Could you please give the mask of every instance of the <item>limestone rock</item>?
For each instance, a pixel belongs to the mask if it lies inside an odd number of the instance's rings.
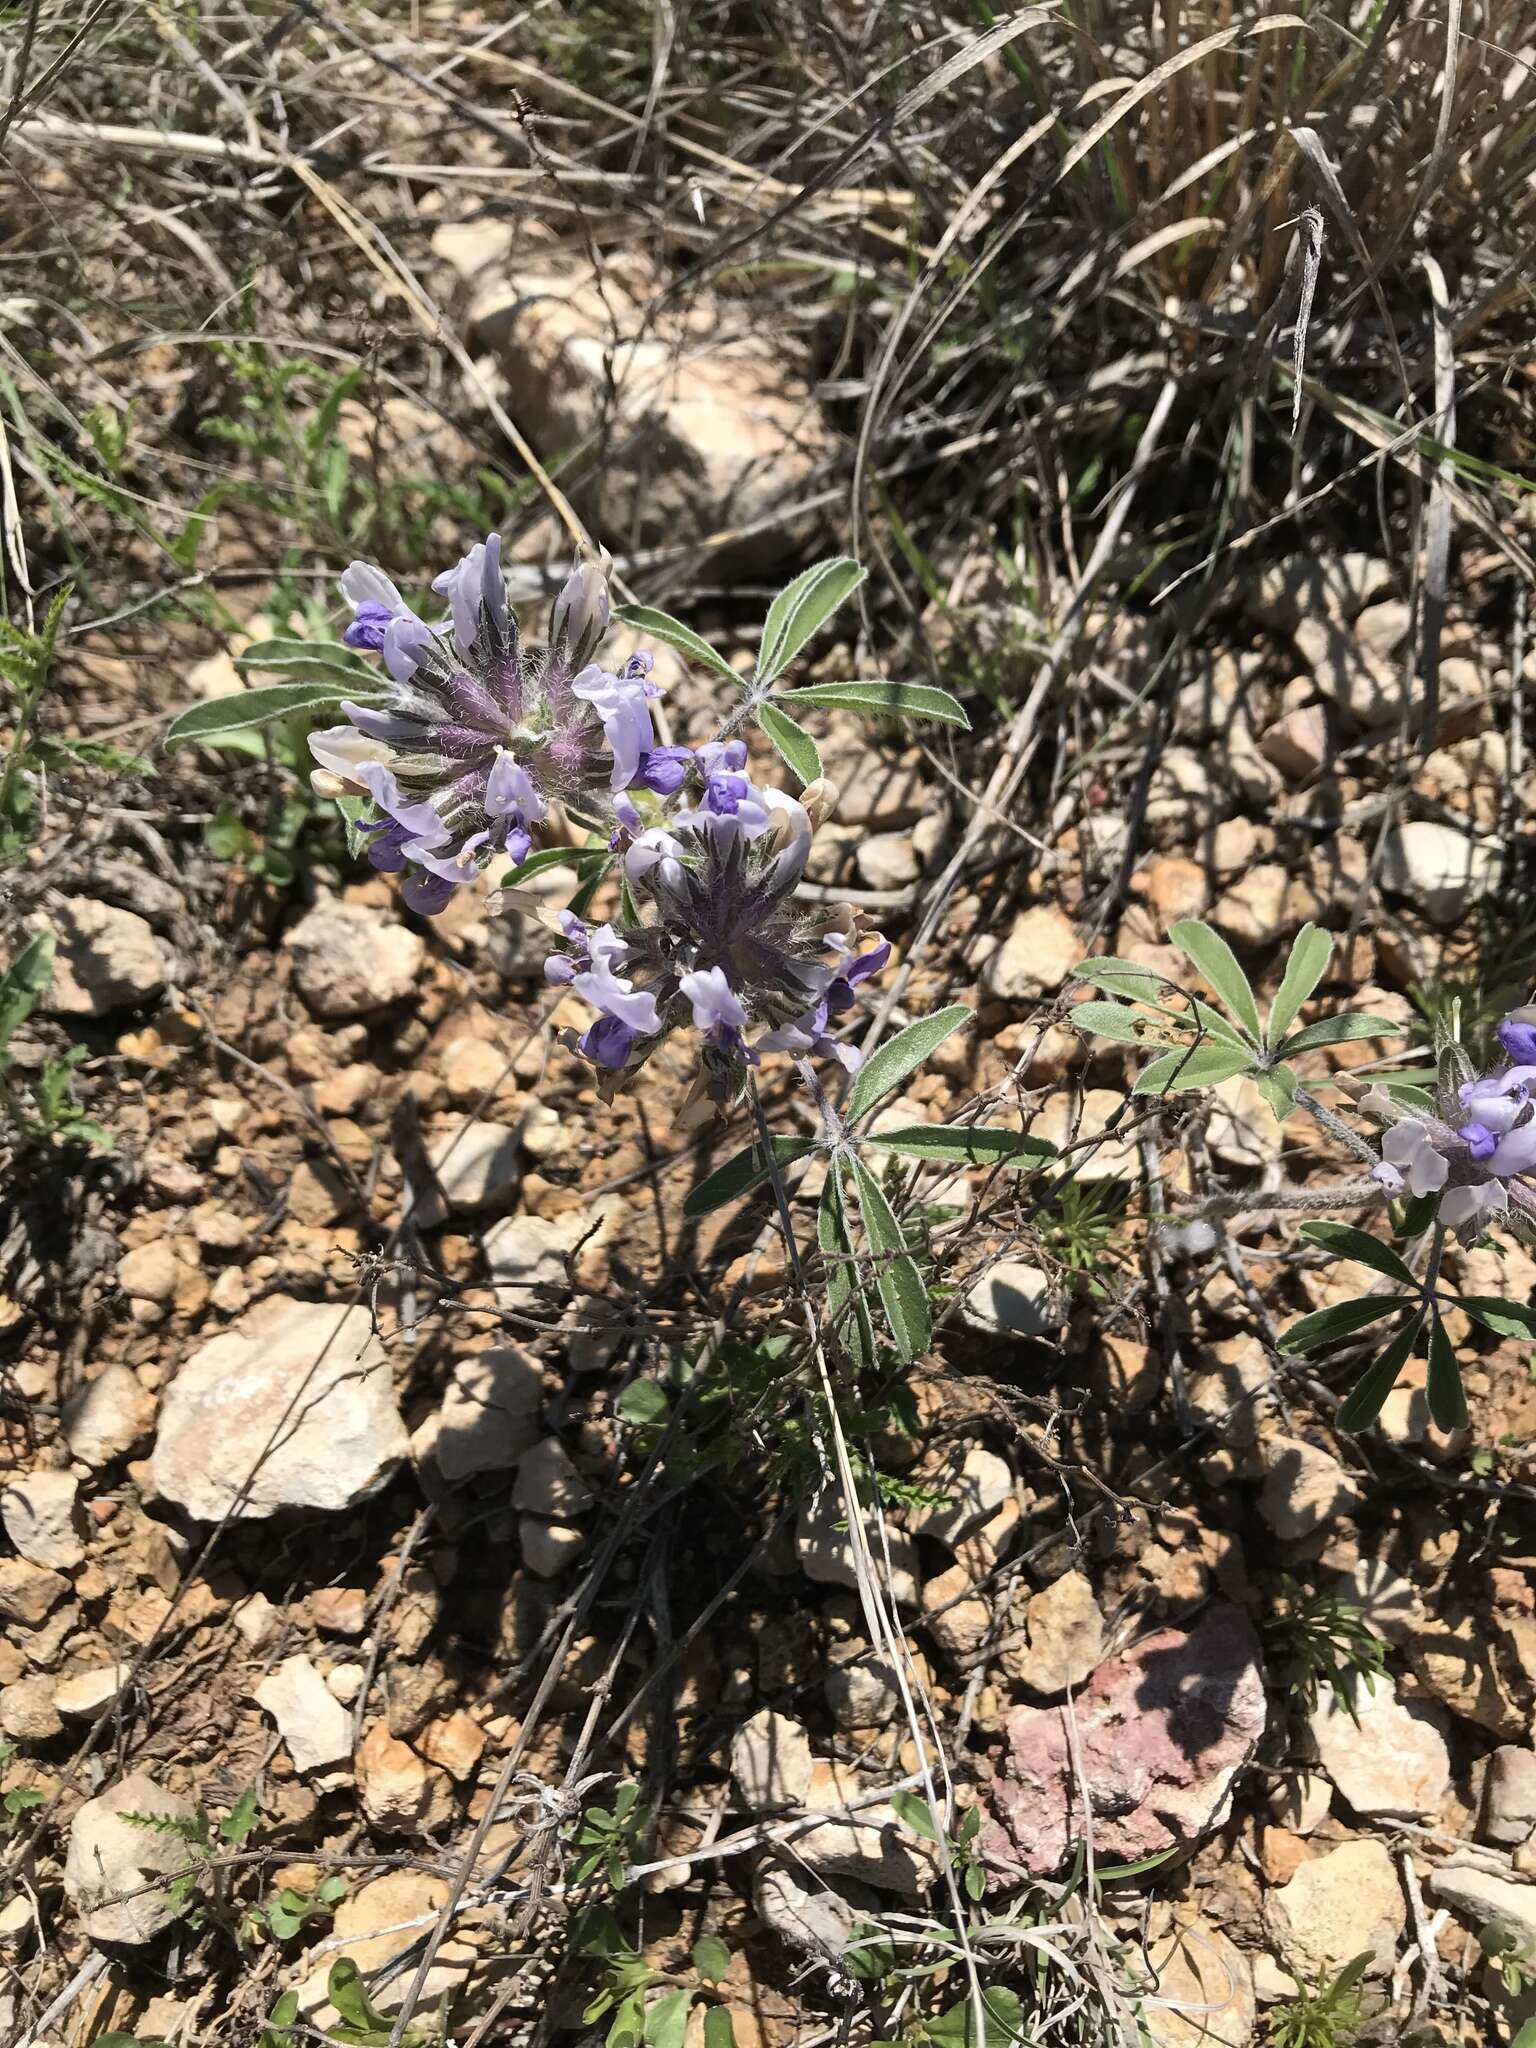
[[[297,1988],[301,2012],[316,2029],[335,2028],[340,2017],[327,2003],[326,1986],[330,1968],[339,1954],[346,1956],[369,1981],[369,1999],[380,2011],[395,2012],[405,2000],[415,1976],[411,1967],[386,1976],[386,1966],[412,1949],[430,1932],[450,1892],[446,1879],[406,1868],[387,1872],[346,1897],[337,1908],[327,1939],[330,1946],[324,1959]],[[429,2005],[460,1990],[476,1958],[476,1951],[466,1943],[450,1938],[440,1949],[423,1987],[423,2001]]]
[[[1486,1841],[1517,1848],[1536,1828],[1536,1751],[1506,1744],[1495,1750],[1490,1760],[1485,1781],[1481,1835]]]
[[[1296,1836],[1309,1836],[1322,1826],[1329,1816],[1333,1795],[1333,1786],[1327,1777],[1316,1771],[1297,1771],[1272,1786],[1267,1803],[1270,1814],[1277,1824]]]
[[[93,1379],[78,1387],[63,1406],[64,1435],[72,1456],[97,1471],[132,1450],[148,1433],[154,1419],[155,1399],[126,1364],[110,1363]]]
[[[1386,837],[1381,870],[1382,884],[1412,901],[1433,925],[1449,927],[1459,924],[1476,903],[1491,894],[1497,885],[1502,863],[1502,847],[1495,838],[1473,839],[1451,826],[1429,821],[1412,821],[1396,827]]]
[[[1259,1498],[1259,1512],[1278,1537],[1291,1542],[1304,1539],[1337,1518],[1350,1513],[1360,1500],[1358,1490],[1340,1463],[1327,1452],[1302,1439],[1276,1436],[1265,1445],[1267,1475]]]
[[[564,1447],[557,1438],[550,1437],[534,1445],[520,1459],[512,1496],[513,1507],[539,1516],[564,1518],[577,1516],[591,1505],[593,1496],[586,1482],[577,1471]]]
[[[966,1292],[960,1313],[967,1326],[981,1333],[1032,1338],[1046,1336],[1060,1330],[1066,1314],[1046,1272],[1024,1260],[1008,1259],[990,1265]]]
[[[22,1558],[0,1558],[0,1616],[33,1627],[41,1623],[69,1589],[69,1581],[60,1574]]]
[[[1234,1449],[1249,1450],[1256,1442],[1263,1392],[1273,1377],[1273,1370],[1260,1342],[1250,1335],[1212,1344],[1199,1369],[1189,1375],[1188,1394],[1191,1411],[1199,1420],[1213,1424],[1214,1441]]]
[[[198,1350],[182,1367],[165,1395],[150,1469],[158,1492],[201,1521],[219,1521],[228,1510],[241,1520],[257,1520],[287,1509],[343,1509],[366,1497],[385,1481],[408,1450],[407,1433],[395,1402],[387,1359],[371,1333],[369,1311],[274,1296],[262,1302]]]
[[[519,1134],[515,1129],[486,1121],[457,1121],[428,1144],[427,1155],[438,1184],[414,1213],[418,1223],[429,1228],[451,1214],[470,1212],[486,1207],[515,1186],[521,1171]]]
[[[426,957],[423,940],[392,913],[332,899],[314,906],[287,935],[283,943],[294,957],[296,986],[310,1012],[321,1019],[336,1020],[365,1016],[409,996]]]
[[[549,1520],[530,1514],[520,1516],[518,1525],[520,1554],[525,1567],[538,1577],[552,1578],[573,1562],[585,1548],[588,1540],[584,1531],[573,1525]]]
[[[483,1472],[510,1469],[538,1441],[543,1393],[542,1376],[537,1364],[515,1345],[507,1344],[463,1358],[456,1365],[444,1398],[433,1453],[444,1478],[453,1484]]]
[[[1326,715],[1321,706],[1313,704],[1292,709],[1265,731],[1259,742],[1260,751],[1288,780],[1299,781],[1319,771],[1329,758],[1329,741]]]
[[[163,1305],[173,1300],[182,1270],[169,1240],[161,1237],[137,1247],[118,1262],[117,1275],[119,1285],[131,1298],[151,1301]]]
[[[797,1521],[796,1551],[806,1575],[814,1581],[856,1589],[858,1582],[850,1530],[835,1526],[845,1520],[842,1503],[828,1494],[819,1503],[803,1500]],[[899,1605],[913,1609],[921,1600],[916,1544],[898,1530],[890,1528],[884,1544],[874,1523],[866,1520],[865,1528],[877,1575],[884,1577],[886,1550],[889,1554],[891,1592]]]
[[[925,1536],[952,1548],[983,1523],[989,1520],[1012,1494],[1013,1472],[1004,1459],[976,1444],[953,1446],[945,1456],[924,1465],[920,1473],[922,1484],[949,1497],[940,1505],[910,1509],[906,1523],[911,1534]]]
[[[753,1902],[762,1923],[792,1949],[840,1966],[859,1917],[853,1906],[838,1893],[806,1877],[791,1866],[766,1859],[758,1865],[753,1878]]]
[[[1162,1629],[1099,1668],[1075,1702],[1076,1748],[1093,1813],[1096,1854],[1127,1861],[1200,1840],[1229,1811],[1234,1780],[1254,1754],[1266,1725],[1267,1705],[1256,1637],[1245,1615],[1232,1606],[1215,1605],[1190,1633]],[[1072,1734],[1063,1708],[1020,1706],[1007,1718],[1007,1756],[992,1793],[992,1817],[979,1838],[986,1861],[1002,1876],[1049,1876],[1063,1865],[1083,1831]]]
[[[859,838],[855,856],[860,882],[868,889],[885,891],[899,890],[919,879],[922,867],[911,836],[905,833],[882,833]]]
[[[1056,905],[1039,904],[1019,914],[1007,936],[985,963],[981,979],[985,993],[1001,1002],[1025,1003],[1058,992],[1084,957],[1084,948],[1069,917]]]
[[[925,1582],[922,1594],[927,1632],[938,1646],[963,1663],[979,1650],[990,1628],[991,1616],[987,1603],[972,1591],[973,1579],[963,1566],[958,1565]]]
[[[846,1810],[845,1817],[824,1822],[795,1837],[794,1852],[813,1870],[860,1881],[877,1889],[915,1897],[927,1890],[937,1872],[934,1846],[909,1832],[888,1803],[862,1804],[871,1788],[852,1769],[833,1762],[814,1762],[805,1803],[812,1812]]]
[[[889,1725],[900,1710],[901,1695],[895,1671],[888,1660],[874,1656],[866,1643],[851,1646],[851,1653],[837,1654],[828,1665],[825,1681],[827,1703],[837,1728],[844,1730],[867,1729]]]
[[[1536,1884],[1517,1881],[1477,1868],[1448,1863],[1431,1872],[1428,1887],[1433,1898],[1451,1908],[1474,1932],[1489,1922],[1497,1921],[1529,1948],[1536,1947]]]
[[[41,1470],[5,1481],[0,1488],[0,1521],[17,1552],[29,1563],[49,1570],[68,1571],[84,1561],[85,1549],[81,1539],[85,1524],[78,1500],[79,1481],[68,1472]]]
[[[117,1700],[129,1683],[133,1667],[124,1660],[77,1671],[56,1684],[53,1694],[53,1704],[61,1715],[70,1719],[91,1719]]]
[[[351,1758],[353,1736],[351,1716],[328,1688],[320,1672],[306,1655],[294,1655],[284,1660],[256,1688],[254,1698],[272,1718],[287,1748],[295,1769],[301,1773],[337,1765]]]
[[[54,1679],[46,1674],[19,1678],[0,1688],[0,1733],[15,1742],[31,1744],[49,1741],[62,1731],[63,1724],[54,1697],[56,1687]]]
[[[1339,1595],[1357,1605],[1367,1626],[1384,1641],[1398,1647],[1407,1642],[1424,1620],[1425,1608],[1413,1584],[1376,1557],[1362,1557],[1348,1572],[1341,1574],[1336,1583]]]
[[[1031,1598],[1026,1609],[1027,1646],[1011,1646],[1000,1659],[1006,1677],[1047,1698],[1056,1697],[1070,1689],[1076,1693],[1091,1677],[1104,1655],[1104,1622],[1088,1579],[1079,1571],[1069,1571]]]
[[[1266,1894],[1264,1910],[1266,1927],[1284,1962],[1293,1972],[1307,1977],[1336,1972],[1357,1955],[1369,1951],[1373,1959],[1368,1974],[1388,1975],[1406,1924],[1406,1906],[1396,1868],[1385,1845],[1374,1837],[1348,1841],[1325,1855],[1303,1864],[1287,1884]]]
[[[1428,1702],[1398,1699],[1389,1678],[1377,1673],[1372,1691],[1361,1680],[1351,1688],[1358,1726],[1345,1706],[1326,1693],[1309,1720],[1320,1763],[1344,1799],[1361,1819],[1384,1817],[1423,1818],[1437,1815],[1450,1787],[1449,1754],[1445,1738],[1446,1718],[1439,1708]]]
[[[1124,1121],[1125,1097],[1120,1091],[1095,1087],[1080,1095],[1060,1091],[1049,1096],[1031,1132],[1061,1149],[1072,1145],[1071,1160],[1074,1180],[1085,1183],[1121,1180],[1140,1181],[1142,1167],[1134,1138],[1103,1135],[1117,1117]]]
[[[1156,1990],[1147,2000],[1142,2022],[1153,2048],[1248,2048],[1257,2021],[1252,1969],[1247,1957],[1213,1921],[1203,1918],[1175,1927],[1151,1944],[1147,1956],[1156,1978]]]
[[[140,1946],[148,1943],[177,1919],[183,1909],[172,1900],[169,1888],[145,1889],[157,1877],[169,1877],[187,1867],[188,1847],[181,1837],[132,1823],[124,1815],[149,1814],[190,1821],[195,1810],[189,1801],[157,1785],[147,1774],[133,1773],[79,1808],[72,1821],[63,1876],[64,1892],[81,1911],[83,1930],[94,1941]]]
[[[117,1009],[142,1006],[160,995],[165,985],[165,966],[151,926],[135,912],[81,897],[64,903],[52,917],[57,943],[51,982],[38,1007],[53,1015],[95,1017]]]
[[[392,1736],[387,1721],[380,1721],[363,1738],[356,1751],[356,1768],[362,1807],[371,1825],[385,1833],[419,1836],[439,1831],[452,1817],[454,1805],[446,1774],[429,1766],[410,1746]]]

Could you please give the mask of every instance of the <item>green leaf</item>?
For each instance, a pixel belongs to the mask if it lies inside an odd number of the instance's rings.
[[[1109,955],[1082,961],[1066,979],[1070,981],[1082,980],[1115,994],[1155,1004],[1169,984],[1165,976],[1145,966]]]
[[[806,643],[864,580],[866,572],[852,559],[839,556],[813,566],[797,577],[773,600],[763,629],[755,680],[764,686],[778,677]]]
[[[876,680],[812,684],[793,691],[795,705],[807,704],[846,709],[868,714],[934,721],[971,729],[968,716],[954,697],[945,690],[927,685]]]
[[[872,1258],[877,1288],[898,1354],[905,1363],[915,1362],[926,1350],[931,1337],[931,1318],[926,1290],[884,1193],[874,1176],[855,1157],[852,1165],[859,1210]]]
[[[851,1361],[862,1369],[874,1364],[876,1353],[874,1332],[867,1301],[854,1264],[843,1196],[836,1170],[828,1173],[818,1209],[817,1227],[818,1245],[823,1258],[828,1318]]]
[[[726,2006],[711,2005],[706,2012],[704,2023],[704,2048],[736,2048],[734,2029],[731,2012]]]
[[[912,1023],[876,1051],[862,1066],[849,1093],[846,1115],[850,1124],[859,1120],[928,1058],[954,1031],[970,1020],[972,1013],[965,1005],[952,1005]]]
[[[243,1843],[257,1825],[260,1811],[255,1787],[248,1787],[241,1794],[234,1808],[218,1825],[218,1833],[223,1840],[237,1846]]]
[[[1469,1418],[1463,1382],[1452,1344],[1438,1310],[1432,1316],[1428,1348],[1427,1396],[1431,1417],[1437,1427],[1447,1434],[1467,1427]]]
[[[1169,939],[1198,969],[1254,1043],[1260,1042],[1261,1029],[1256,1001],[1246,975],[1227,941],[1212,928],[1199,920],[1190,919],[1177,922],[1170,928]]]
[[[511,888],[526,886],[540,875],[562,866],[572,869],[584,881],[603,875],[613,857],[607,846],[578,848],[555,847],[534,851],[517,867],[504,876],[501,886]]]
[[[993,1986],[981,1992],[982,2022],[979,2040],[977,2031],[975,2001],[969,1996],[928,2025],[928,2038],[935,2048],[1016,2048],[1022,2040],[1022,2006],[1018,1995],[1007,1988]]]
[[[356,697],[361,693],[374,698],[383,693],[379,671],[361,660],[340,642],[283,636],[252,645],[234,660],[236,669],[243,675],[250,671],[287,673],[299,681],[336,683],[339,696]]]
[[[1043,1164],[1057,1158],[1056,1148],[1044,1140],[997,1126],[917,1126],[868,1133],[865,1144],[907,1157],[976,1166],[1000,1164],[1024,1167]]]
[[[1339,1412],[1337,1422],[1339,1428],[1355,1433],[1373,1424],[1413,1350],[1423,1326],[1424,1317],[1422,1312],[1407,1321],[1361,1378]]]
[[[349,1958],[340,1958],[331,1965],[327,1980],[327,1997],[350,2033],[346,2038],[366,2040],[380,2031],[387,2042],[390,2029],[390,2021],[371,2004],[357,1964]]]
[[[1180,1851],[1176,1844],[1130,1863],[1095,1866],[1095,1879],[1100,1883],[1130,1879],[1158,1868]]]
[[[639,1378],[630,1383],[619,1396],[615,1405],[617,1413],[621,1419],[635,1426],[647,1427],[658,1426],[666,1421],[670,1413],[670,1404],[663,1389],[653,1380]]]
[[[1321,1020],[1293,1034],[1279,1049],[1288,1057],[1296,1053],[1335,1044],[1373,1038],[1402,1035],[1405,1027],[1385,1018],[1365,1013],[1345,1013],[1335,1017]]]
[[[773,703],[764,701],[757,706],[756,715],[761,728],[804,787],[818,780],[822,774],[821,758],[815,742],[794,719]]]
[[[1282,1040],[1302,1007],[1314,991],[1326,971],[1333,949],[1333,939],[1314,924],[1306,923],[1292,942],[1282,983],[1270,1011],[1265,1042],[1272,1048]]]
[[[242,733],[299,715],[329,708],[357,694],[348,686],[315,682],[295,682],[243,690],[197,704],[176,715],[167,729],[164,741],[167,750],[190,744],[217,746],[225,735]]]
[[[1132,1092],[1139,1095],[1159,1094],[1215,1085],[1253,1068],[1253,1053],[1223,1046],[1198,1046],[1192,1050],[1167,1053],[1152,1062],[1137,1076]]]
[[[726,1974],[730,1966],[731,1952],[727,1944],[717,1936],[707,1934],[694,1944],[691,1954],[695,1969],[709,1982],[718,1983]]]
[[[1338,1303],[1315,1311],[1298,1320],[1278,1340],[1277,1349],[1282,1353],[1304,1352],[1343,1336],[1351,1335],[1388,1315],[1412,1306],[1412,1297],[1376,1296]]]
[[[695,1185],[684,1200],[683,1214],[686,1219],[695,1219],[751,1192],[770,1177],[770,1167],[759,1141],[754,1140],[753,1144]],[[816,1139],[775,1136],[773,1140],[774,1158],[781,1167],[793,1163],[816,1148]]]
[[[1098,1001],[1087,1001],[1074,1006],[1069,1015],[1070,1022],[1080,1031],[1119,1042],[1144,1047],[1176,1043],[1173,1033],[1150,1017],[1121,1003]]]
[[[1333,1256],[1364,1265],[1417,1292],[1419,1284],[1411,1269],[1397,1252],[1366,1232],[1350,1225],[1330,1220],[1314,1220],[1303,1225],[1299,1233],[1301,1238],[1330,1252]]]
[[[1529,1305],[1498,1297],[1451,1297],[1452,1301],[1474,1321],[1499,1336],[1536,1339],[1536,1310]]]
[[[869,1921],[856,1921],[852,1927],[843,1956],[843,1964],[860,1981],[876,1981],[890,1973],[896,1967],[896,1952],[894,1944],[881,1926]]]
[[[673,648],[698,664],[711,669],[741,687],[744,679],[729,662],[689,627],[662,611],[640,605],[623,605],[613,608],[613,618]]]
[[[687,1988],[666,1993],[652,2003],[646,2011],[643,2033],[643,2039],[649,2048],[682,2048],[693,1994]]]
[[[895,1813],[913,1833],[924,1839],[937,1843],[940,1837],[932,1812],[926,1799],[909,1790],[900,1790],[892,1793],[889,1803]]]
[[[50,930],[33,935],[0,979],[0,1055],[4,1052],[15,1030],[24,1022],[51,981],[57,939]]]
[[[1294,1110],[1298,1078],[1289,1067],[1279,1066],[1264,1072],[1255,1072],[1254,1084],[1278,1121],[1282,1122]]]

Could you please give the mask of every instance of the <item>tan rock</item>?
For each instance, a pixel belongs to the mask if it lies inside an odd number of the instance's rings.
[[[431,1768],[414,1750],[391,1735],[387,1722],[379,1722],[362,1738],[355,1759],[362,1807],[371,1825],[383,1833],[421,1836],[437,1832],[449,1822],[455,1808],[445,1773]]]
[[[65,1437],[72,1456],[97,1471],[130,1452],[149,1432],[155,1413],[155,1399],[126,1364],[110,1362],[96,1377],[77,1388],[65,1404],[62,1418]]]
[[[327,1687],[321,1673],[306,1655],[295,1655],[286,1659],[256,1687],[254,1697],[276,1724],[297,1772],[333,1767],[351,1757],[353,1736],[351,1716]]]
[[[1374,1838],[1355,1839],[1302,1866],[1288,1884],[1267,1894],[1264,1910],[1266,1926],[1285,1964],[1309,1978],[1337,1971],[1361,1952],[1371,1953],[1370,1975],[1389,1974],[1406,1925],[1407,1910],[1397,1871],[1385,1844]]]
[[[1445,1715],[1430,1702],[1398,1699],[1388,1676],[1377,1673],[1372,1689],[1362,1680],[1351,1687],[1354,1713],[1327,1692],[1309,1720],[1320,1764],[1349,1805],[1362,1820],[1387,1817],[1436,1818],[1451,1786]]]
[[[195,1810],[188,1800],[157,1785],[147,1774],[133,1773],[83,1805],[76,1812],[71,1827],[63,1877],[64,1892],[80,1911],[82,1928],[90,1940],[143,1946],[174,1922],[185,1909],[171,1897],[168,1880],[190,1866],[188,1843],[176,1835],[134,1823],[128,1815],[154,1815],[184,1821],[193,1820]],[[156,1878],[166,1881],[151,1890]]]
[[[1068,915],[1055,905],[1039,904],[1019,914],[1005,940],[988,959],[982,973],[982,987],[987,994],[1002,1002],[1028,1002],[1054,993],[1066,983],[1084,956],[1084,948]]]
[[[51,982],[38,1007],[52,1015],[96,1017],[116,1009],[142,1006],[160,995],[165,985],[165,964],[150,924],[136,913],[80,896],[62,903],[51,918],[57,941]]]
[[[1026,1611],[1027,1645],[1010,1645],[999,1660],[1006,1676],[1042,1696],[1051,1699],[1085,1684],[1105,1655],[1104,1621],[1087,1578],[1079,1571],[1068,1571],[1029,1601]]]
[[[1359,1503],[1358,1489],[1338,1461],[1326,1452],[1302,1439],[1274,1436],[1264,1446],[1267,1474],[1260,1497],[1260,1513],[1279,1538],[1290,1541],[1302,1540],[1338,1517],[1349,1514]]]
[[[1248,2048],[1256,2023],[1256,2006],[1250,1962],[1216,1923],[1203,1917],[1175,1927],[1149,1947],[1148,1960],[1156,1978],[1156,1990],[1148,2000],[1142,2022],[1153,2048]]]

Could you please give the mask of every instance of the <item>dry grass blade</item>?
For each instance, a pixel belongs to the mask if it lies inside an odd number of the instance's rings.
[[[1439,717],[1440,645],[1447,600],[1453,501],[1447,486],[1452,473],[1449,457],[1442,457],[1433,470],[1426,520],[1424,592],[1421,663],[1424,691],[1422,746],[1427,755],[1437,744]],[[1444,272],[1433,257],[1424,252],[1419,258],[1429,285],[1435,320],[1435,438],[1447,449],[1455,446],[1455,356],[1449,300]]]
[[[1059,183],[1137,106],[1159,90],[1167,82],[1213,54],[1249,37],[1288,29],[1307,33],[1307,25],[1298,15],[1282,14],[1216,32],[1165,60],[1121,98],[1066,154],[1054,180]]]

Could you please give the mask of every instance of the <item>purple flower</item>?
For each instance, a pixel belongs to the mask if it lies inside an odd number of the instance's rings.
[[[1394,1125],[1383,1136],[1382,1149],[1385,1160],[1395,1170],[1414,1196],[1419,1197],[1438,1192],[1445,1186],[1450,1170],[1448,1160],[1436,1147],[1428,1126],[1410,1118]]]
[[[684,781],[693,756],[690,749],[679,746],[660,746],[642,750],[634,784],[663,797],[674,795]]]
[[[1471,1158],[1480,1162],[1489,1159],[1495,1153],[1499,1140],[1497,1134],[1482,1122],[1473,1121],[1460,1126],[1457,1134],[1466,1145]]]
[[[1530,1005],[1510,1011],[1498,1027],[1499,1040],[1512,1060],[1521,1065],[1536,1067],[1536,1005]]]
[[[577,1048],[598,1067],[617,1071],[627,1063],[639,1035],[634,1028],[613,1015],[602,1015],[577,1040]]]
[[[1504,1075],[1486,1077],[1465,1085],[1459,1091],[1459,1101],[1470,1120],[1499,1136],[1514,1127],[1530,1099],[1530,1080],[1536,1073],[1536,1067],[1509,1069]]]
[[[589,664],[610,616],[603,571],[592,563],[576,571],[557,598],[552,645],[524,646],[502,580],[500,536],[492,533],[432,584],[449,605],[450,619],[432,627],[410,610],[393,583],[372,565],[353,562],[340,581],[354,616],[344,636],[350,645],[380,653],[388,682],[380,704],[342,703],[346,723],[312,735],[311,752],[321,768],[374,799],[376,815],[363,821],[372,862],[386,871],[422,870],[408,897],[415,907],[436,906],[499,850],[521,866],[553,804],[559,804],[581,823],[603,829],[615,794],[634,779],[646,754],[670,755],[653,747],[648,659],[632,657],[618,677]],[[402,824],[395,810],[426,805],[436,817],[434,831]],[[395,796],[385,803],[369,774],[387,770]],[[655,771],[665,782],[671,763],[658,757]]]
[[[1536,1121],[1530,1121],[1516,1128],[1500,1138],[1489,1162],[1493,1173],[1500,1179],[1529,1176],[1536,1171]]]
[[[635,988],[633,981],[617,971],[628,963],[629,946],[611,925],[604,925],[591,933],[588,945],[588,965],[573,977],[572,988],[599,1011],[618,1018],[638,1033],[653,1034],[661,1030],[661,1021],[653,994]]]

